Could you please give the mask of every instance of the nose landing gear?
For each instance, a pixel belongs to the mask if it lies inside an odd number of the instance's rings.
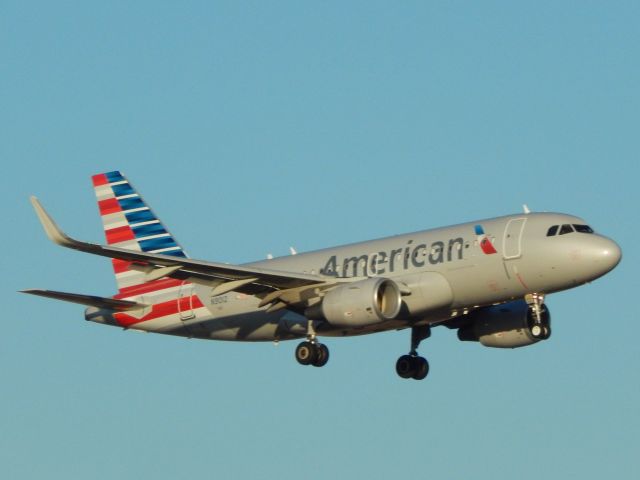
[[[407,355],[403,355],[396,361],[396,371],[399,376],[406,379],[411,378],[418,380],[422,380],[428,375],[429,369],[429,364],[424,357],[418,356],[417,349],[421,341],[429,337],[430,333],[430,325],[412,327],[411,338],[411,352]]]
[[[549,312],[544,302],[544,295],[534,293],[526,296],[525,300],[529,305],[529,313],[528,317],[529,323],[529,331],[534,338],[541,340],[546,340],[551,337],[550,316]]]

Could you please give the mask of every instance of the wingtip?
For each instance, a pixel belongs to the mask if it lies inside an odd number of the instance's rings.
[[[40,295],[42,291],[43,292],[46,290],[38,289],[22,289],[24,290],[19,290],[18,293],[30,294],[31,295]]]
[[[71,242],[70,238],[60,229],[50,215],[49,215],[36,197],[31,195],[30,200],[39,219],[46,233],[50,240],[57,244],[65,246]]]

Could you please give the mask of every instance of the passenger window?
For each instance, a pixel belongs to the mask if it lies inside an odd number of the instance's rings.
[[[553,225],[555,226],[550,227],[547,233],[547,236],[555,236],[557,232],[559,227],[558,225]]]
[[[577,232],[582,233],[593,234],[594,232],[592,228],[587,225],[582,225],[574,224],[573,226]]]
[[[572,226],[568,224],[564,224],[560,229],[559,235],[562,235],[574,232],[573,228]]]

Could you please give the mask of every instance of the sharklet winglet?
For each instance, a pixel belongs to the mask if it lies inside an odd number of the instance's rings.
[[[59,245],[67,247],[72,247],[74,241],[63,232],[44,208],[35,196],[31,196],[30,200],[43,227],[50,240]]]

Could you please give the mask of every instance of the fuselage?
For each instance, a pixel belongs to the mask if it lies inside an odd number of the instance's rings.
[[[621,252],[615,241],[591,231],[584,220],[570,215],[551,213],[529,213],[482,220],[251,263],[246,266],[273,270],[321,275],[327,278],[363,279],[369,277],[385,277],[407,287],[408,294],[402,297],[403,309],[398,318],[372,326],[357,328],[336,328],[321,322],[317,325],[318,335],[351,336],[424,324],[435,325],[481,307],[523,298],[528,294],[549,294],[578,286],[600,277],[615,267],[620,260]],[[166,279],[163,288],[140,290],[119,298],[151,305],[175,304],[177,308],[164,310],[152,307],[136,312],[119,313],[91,307],[86,310],[86,319],[97,322],[162,333],[208,339],[249,341],[272,341],[304,337],[307,331],[307,319],[299,313],[285,309],[269,313],[266,307],[259,307],[260,298],[234,291],[212,297],[212,287],[203,284]]]

